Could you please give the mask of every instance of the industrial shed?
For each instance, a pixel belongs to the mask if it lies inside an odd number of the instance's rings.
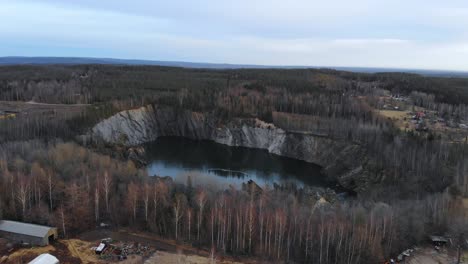
[[[50,254],[46,253],[44,254],[42,254],[27,264],[59,264],[59,260],[54,256]]]
[[[13,241],[21,243],[28,243],[32,245],[45,246],[49,244],[52,241],[58,238],[58,233],[57,228],[26,223],[21,222],[4,220],[0,220],[0,236]]]

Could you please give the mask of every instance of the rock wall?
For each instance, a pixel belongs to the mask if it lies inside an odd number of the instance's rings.
[[[257,119],[235,119],[227,123],[216,118],[211,114],[206,114],[187,111],[176,111],[172,109],[161,109],[154,106],[148,106],[140,108],[121,112],[97,124],[92,128],[91,135],[94,140],[101,140],[107,143],[133,146],[153,141],[162,136],[179,136],[194,139],[211,140],[224,145],[264,149],[274,154],[302,160],[322,166],[324,174],[331,180],[336,180],[343,186],[359,192],[367,188],[369,178],[365,169],[367,158],[365,151],[361,146],[344,141],[332,139],[307,133],[289,132]]]

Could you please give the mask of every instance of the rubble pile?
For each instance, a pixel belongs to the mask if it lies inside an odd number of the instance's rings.
[[[149,257],[157,251],[152,247],[141,243],[133,242],[112,241],[111,239],[102,239],[98,246],[92,248],[90,249],[94,251],[98,254],[100,259],[112,261],[119,261],[127,259],[128,256],[132,255],[136,255],[145,258]],[[105,244],[103,250],[100,245]]]

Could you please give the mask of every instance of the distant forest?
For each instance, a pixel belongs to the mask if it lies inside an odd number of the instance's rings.
[[[468,78],[427,77],[415,74],[401,73],[360,73],[321,69],[230,69],[226,70],[194,69],[154,66],[83,65],[75,66],[51,65],[43,66],[25,65],[0,67],[1,100],[27,100],[34,99],[41,102],[82,103],[90,103],[114,100],[125,100],[129,99],[139,101],[162,96],[154,92],[174,92],[189,88],[191,93],[203,93],[218,92],[230,87],[235,87],[239,83],[255,81],[264,86],[283,88],[292,93],[305,92],[318,92],[326,89],[338,90],[348,88],[357,82],[378,83],[378,87],[388,89],[395,93],[409,94],[413,91],[417,91],[435,95],[437,103],[462,104],[468,102]],[[40,87],[40,84],[48,83],[48,87]],[[61,86],[61,90],[53,86],[54,83]]]

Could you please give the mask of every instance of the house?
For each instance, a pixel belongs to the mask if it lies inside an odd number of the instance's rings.
[[[411,113],[412,117],[412,120],[423,120],[421,119],[425,118],[426,114],[425,113],[420,111],[421,112],[417,112],[413,114],[414,113]]]
[[[54,256],[50,254],[44,253],[46,254],[42,254],[37,257],[30,262],[28,263],[31,264],[59,264],[59,260]]]
[[[4,220],[0,220],[0,236],[9,240],[19,243],[27,243],[31,245],[44,246],[48,245],[52,241],[56,240],[58,237],[58,232],[57,228],[26,223],[21,222]]]

